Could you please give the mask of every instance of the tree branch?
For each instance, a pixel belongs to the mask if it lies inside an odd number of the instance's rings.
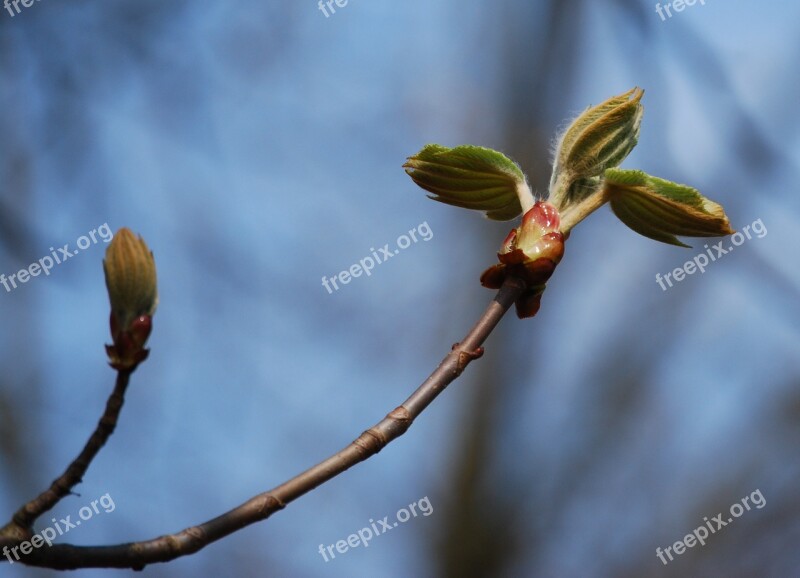
[[[105,410],[95,430],[80,453],[67,468],[62,475],[52,482],[51,486],[37,497],[21,507],[13,516],[11,522],[0,531],[0,536],[15,536],[20,539],[31,535],[33,524],[40,516],[54,507],[65,496],[71,493],[73,488],[81,482],[92,461],[114,432],[124,400],[125,392],[129,382],[131,371],[118,371],[114,390],[107,401]]]
[[[180,532],[146,541],[108,546],[76,546],[67,544],[38,549],[20,561],[24,564],[62,570],[93,567],[142,569],[149,564],[168,561],[197,552],[209,544],[254,523],[265,519],[291,502],[357,464],[376,454],[389,443],[405,433],[414,421],[447,386],[458,377],[472,360],[481,357],[483,350],[482,345],[504,315],[525,289],[524,282],[509,275],[483,314],[463,340],[454,346],[434,371],[405,402],[339,452],[275,488],[252,498],[234,509],[200,525],[188,528]],[[42,507],[54,503],[69,490],[63,491],[57,480],[48,491],[18,512],[16,519],[23,513],[22,523],[26,521]],[[102,443],[89,456],[89,461],[81,460],[91,444],[91,439],[90,444],[62,477],[74,482],[85,470],[84,466],[79,476],[68,475],[75,464],[87,465]],[[0,547],[13,544],[0,538]],[[62,493],[55,498],[44,498],[52,493]],[[42,506],[30,506],[41,501]]]

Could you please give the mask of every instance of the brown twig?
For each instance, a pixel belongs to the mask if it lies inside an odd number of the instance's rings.
[[[11,521],[0,533],[4,536],[15,535],[19,537],[30,535],[33,524],[40,516],[54,507],[65,496],[71,493],[73,488],[81,482],[92,461],[114,431],[124,402],[124,395],[129,382],[130,371],[118,371],[114,390],[107,401],[104,413],[80,454],[71,463],[60,477],[53,481],[50,487],[35,498],[21,507],[14,515]]]
[[[75,546],[67,544],[41,548],[20,561],[24,564],[62,570],[94,567],[143,569],[148,564],[168,561],[197,552],[209,544],[253,523],[263,520],[289,503],[375,454],[392,441],[405,433],[412,423],[447,386],[460,375],[469,363],[483,354],[482,345],[504,315],[525,289],[525,284],[517,278],[509,276],[481,317],[463,340],[455,345],[434,371],[405,402],[339,452],[277,487],[254,497],[237,507],[205,523],[188,528],[180,532],[146,541],[108,546]],[[52,488],[31,503],[54,504],[58,498],[45,498],[49,492],[68,492],[55,482]],[[23,522],[40,509],[27,504],[15,517]],[[84,461],[80,465],[88,465],[96,450]],[[0,549],[5,544],[0,537]],[[20,512],[26,517],[20,519]]]

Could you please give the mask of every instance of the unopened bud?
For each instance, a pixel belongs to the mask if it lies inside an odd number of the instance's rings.
[[[152,326],[152,319],[158,300],[155,262],[152,254],[141,237],[136,237],[128,228],[122,228],[115,235],[106,252],[106,257],[103,263],[105,276],[111,307],[111,317],[110,321],[113,345],[106,347],[113,368],[131,371],[148,356],[148,352],[144,347]]]

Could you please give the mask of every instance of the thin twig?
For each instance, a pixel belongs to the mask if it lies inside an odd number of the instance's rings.
[[[62,570],[94,567],[143,569],[148,564],[168,561],[197,552],[209,544],[249,525],[265,519],[289,503],[380,451],[383,447],[406,432],[416,417],[454,380],[459,376],[470,362],[483,354],[482,345],[503,316],[525,289],[524,282],[509,276],[481,317],[463,340],[455,345],[425,382],[400,406],[342,450],[295,477],[271,490],[256,496],[230,511],[200,525],[188,528],[180,532],[146,541],[108,546],[77,546],[66,544],[36,550],[20,562],[30,565]],[[0,549],[4,544],[0,538]]]
[[[115,430],[121,409],[124,403],[124,395],[129,382],[130,371],[118,371],[115,387],[107,401],[104,413],[95,430],[80,453],[67,468],[62,475],[52,482],[51,486],[37,497],[24,505],[15,513],[9,525],[4,528],[0,534],[5,535],[13,534],[20,535],[29,534],[34,523],[40,516],[54,507],[65,496],[71,493],[73,488],[81,482],[92,461]],[[9,526],[16,527],[9,530]]]

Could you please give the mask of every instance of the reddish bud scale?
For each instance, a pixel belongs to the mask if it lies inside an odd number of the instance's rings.
[[[534,225],[545,230],[557,231],[560,224],[560,217],[558,211],[555,206],[547,202],[539,201],[522,217],[522,228],[526,228]]]
[[[132,371],[149,356],[149,351],[144,346],[152,329],[152,317],[148,315],[142,315],[134,319],[130,324],[128,328],[120,329],[119,322],[112,311],[110,318],[110,325],[113,345],[106,345],[106,350],[110,360],[110,366],[119,371]]]
[[[511,231],[504,241],[498,256],[500,263],[489,268],[481,275],[481,285],[498,290],[509,275],[520,279],[526,283],[526,289],[516,302],[516,310],[519,318],[533,317],[539,309],[541,297],[547,282],[564,254],[564,235],[558,230],[560,219],[557,209],[550,203],[539,201],[523,217],[520,227]]]
[[[535,316],[540,307],[541,297],[544,290],[544,284],[536,288],[526,290],[517,300],[515,304],[516,311],[518,318],[522,319]]]

